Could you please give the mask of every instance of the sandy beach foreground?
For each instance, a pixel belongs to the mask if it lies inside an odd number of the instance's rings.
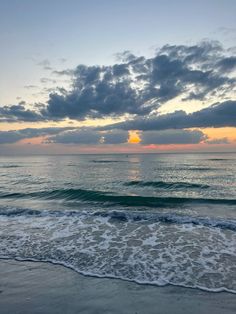
[[[3,314],[49,314],[97,313],[128,313],[139,314],[143,313],[148,314],[155,313],[168,314],[172,313],[179,314],[183,313],[200,314],[207,314],[212,313],[216,314],[235,313],[236,305],[236,295],[228,293],[210,293],[194,289],[189,289],[170,286],[164,287],[160,287],[144,285],[139,285],[135,283],[118,280],[86,277],[64,267],[47,263],[31,262],[20,262],[12,260],[0,260],[0,313]]]

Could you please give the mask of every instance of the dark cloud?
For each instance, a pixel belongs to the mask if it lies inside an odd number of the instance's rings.
[[[129,136],[129,135],[128,131],[118,130],[113,130],[109,131],[104,134],[103,135],[103,143],[106,144],[118,144],[127,143]]]
[[[12,144],[24,139],[28,139],[43,136],[46,138],[42,141],[45,143],[74,144],[75,145],[107,145],[128,144],[129,132],[125,130],[114,129],[112,130],[103,131],[90,127],[84,127],[80,128],[72,127],[67,127],[63,128],[59,127],[50,127],[48,128],[28,128],[19,130],[5,131],[0,131],[0,144]],[[139,133],[140,139],[141,140],[140,144],[143,145],[155,144],[159,145],[178,144],[196,144],[202,142],[209,144],[228,144],[229,142],[227,138],[223,138],[214,140],[209,140],[207,136],[200,130],[186,130],[166,129],[168,130],[152,131],[143,131]]]
[[[224,50],[221,44],[217,41],[203,41],[196,45],[189,46],[185,45],[166,45],[161,48],[157,53],[163,55],[167,55],[173,60],[179,60],[190,67],[194,67],[200,69],[206,69],[211,68],[216,62],[222,58],[224,54]]]
[[[34,137],[51,135],[56,134],[70,130],[75,129],[72,127],[49,127],[47,128],[28,128],[22,129],[17,132],[19,132],[27,138],[31,138]]]
[[[101,134],[97,131],[95,131],[91,129],[85,128],[81,128],[83,129],[76,130],[72,130],[63,132],[54,136],[49,137],[47,141],[47,142],[52,143],[72,144],[84,144],[91,145],[98,144],[101,138]]]
[[[136,59],[136,57],[131,51],[127,50],[126,50],[121,53],[116,53],[115,56],[116,60],[120,62],[129,62]]]
[[[92,128],[56,128],[43,128],[35,129],[31,128],[9,131],[0,131],[0,144],[13,144],[23,139],[45,136],[46,138],[43,143],[75,144],[73,145],[91,145],[126,144],[128,141],[129,135],[128,131],[121,130],[99,131]],[[168,129],[170,130],[154,131],[146,131],[140,132],[141,145],[157,144],[157,145],[180,144],[196,144],[204,141],[206,144],[228,144],[229,142],[227,138],[212,140],[208,140],[207,136],[200,130],[180,130]]]
[[[182,96],[183,100],[197,99],[202,100],[208,99],[212,96],[216,97],[217,93],[223,95],[230,93],[235,86],[236,78],[228,75],[235,65],[235,55],[229,55],[218,42],[210,41],[205,41],[191,46],[183,45],[166,45],[157,51],[153,58],[138,57],[127,51],[117,55],[119,62],[111,66],[93,66],[79,65],[74,70],[70,69],[53,72],[58,75],[73,75],[73,87],[61,94],[57,91],[50,93],[48,101],[35,117],[33,109],[31,115],[35,118],[50,120],[77,119],[113,117],[128,115],[141,117],[151,115],[162,105],[178,96]],[[21,108],[19,112],[15,111],[15,120],[25,121],[25,109]],[[5,118],[9,114],[14,119],[10,107],[4,112]],[[47,59],[40,63],[43,67],[51,65]],[[50,82],[57,83],[53,80],[42,78],[41,82],[46,83]],[[29,109],[26,114],[30,115]]]
[[[29,128],[18,130],[4,131],[0,131],[0,144],[8,144],[15,143],[21,140],[26,138],[30,138],[42,136],[46,136],[60,133],[61,132],[65,131],[73,128],[67,128],[69,127],[63,128],[52,127],[50,128]]]
[[[204,133],[199,130],[178,130],[168,129],[170,130],[156,131],[146,131],[142,132],[141,137],[141,144],[145,145],[152,144],[157,144],[161,145],[170,144],[196,144],[206,139],[206,135],[204,135]]]
[[[54,136],[50,136],[46,142],[55,143],[70,144],[87,145],[110,144],[118,144],[127,143],[128,139],[128,133],[127,131],[119,130],[113,130],[105,132],[100,132],[92,128],[82,128],[80,129],[70,130],[62,132],[61,133]]]
[[[46,119],[37,111],[28,109],[27,110],[25,102],[21,102],[17,105],[6,106],[0,107],[0,122],[9,122],[22,121],[33,122],[42,121]]]
[[[154,58],[147,59],[143,57],[136,57],[128,52],[124,52],[124,54],[119,56],[123,62],[112,66],[91,66],[79,65],[74,72],[74,89],[66,95],[51,94],[48,103],[43,114],[52,120],[55,117],[62,119],[66,117],[78,119],[82,119],[86,117],[93,118],[108,116],[115,116],[125,114],[130,114],[143,116],[149,114],[159,106],[169,100],[183,94],[185,100],[194,99],[204,99],[205,97],[215,93],[218,89],[225,92],[229,90],[235,82],[235,80],[224,75],[222,71],[215,71],[216,65],[221,68],[230,62],[223,55],[223,49],[218,42],[204,42],[195,46],[165,46],[158,52]]]
[[[16,131],[0,131],[0,144],[9,144],[17,142],[22,139],[24,138],[20,132]]]
[[[217,65],[218,65],[218,66],[222,72],[229,72],[233,71],[236,67],[236,57],[232,56],[233,57],[228,57],[223,59],[219,61]]]
[[[66,95],[51,94],[48,104],[43,113],[43,115],[49,119],[59,118],[63,119],[67,117],[74,119],[95,118],[110,116],[118,116],[126,113],[142,115],[148,114],[154,106],[146,106],[146,96],[131,86],[132,81],[131,76],[127,75],[128,71],[128,66],[123,64],[124,65],[116,65],[112,67],[93,67],[79,66],[76,70],[76,79],[74,83],[74,89]]]
[[[131,120],[107,126],[99,129],[110,129],[137,130],[158,130],[173,129],[192,128],[197,127],[201,128],[210,127],[225,127],[227,126],[236,127],[236,101],[225,101],[225,102],[213,104],[213,105],[204,109],[188,114],[183,111],[177,111],[173,113],[163,115],[155,116],[153,115],[146,118],[138,118]]]

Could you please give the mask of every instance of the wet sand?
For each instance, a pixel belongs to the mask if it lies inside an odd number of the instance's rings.
[[[0,260],[0,314],[7,314],[91,314],[114,314],[158,314],[181,314],[185,313],[198,314],[232,314],[236,312],[236,295],[228,293],[212,293],[199,290],[169,286],[165,287],[160,287],[148,285],[139,285],[135,283],[113,279],[105,279],[89,277],[84,276],[62,266],[54,265],[49,263],[31,262],[20,262],[12,260]]]

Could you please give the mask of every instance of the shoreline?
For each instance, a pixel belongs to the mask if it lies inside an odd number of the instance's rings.
[[[155,283],[147,282],[140,282],[135,280],[118,277],[112,276],[108,276],[110,275],[104,276],[96,275],[91,273],[81,272],[68,265],[62,263],[56,262],[49,260],[42,260],[40,261],[36,259],[27,259],[4,257],[0,257],[0,264],[2,260],[3,261],[13,261],[21,263],[33,263],[48,264],[54,266],[59,266],[63,268],[65,268],[72,271],[81,276],[90,278],[105,279],[109,279],[114,280],[123,281],[143,286],[150,286],[159,288],[168,287],[168,286],[183,289],[188,289],[200,291],[208,293],[215,293],[213,294],[222,293],[227,293],[236,295],[236,291],[225,288],[208,289],[208,288],[196,286],[196,287],[187,286],[170,283],[165,283],[167,284],[160,285],[154,282]]]
[[[236,303],[236,298],[234,294],[225,292],[210,292],[192,288],[188,288],[170,285],[161,287],[149,284],[140,284],[133,282],[120,279],[102,278],[82,275],[73,270],[60,265],[48,262],[24,261],[19,261],[7,259],[0,259],[0,302],[1,314],[35,314],[44,314],[48,313],[53,314],[94,313],[115,313],[152,314],[156,313],[167,314],[179,314],[191,312],[191,314],[209,314],[212,310],[216,314],[231,314],[235,313]]]

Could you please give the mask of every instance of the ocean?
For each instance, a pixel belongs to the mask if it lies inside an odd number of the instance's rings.
[[[115,278],[160,286],[171,285],[189,287],[218,292],[225,291],[236,293],[236,153],[205,153],[203,154],[138,154],[40,156],[0,157],[0,258],[21,260],[42,261],[63,265],[85,275],[91,276]]]

